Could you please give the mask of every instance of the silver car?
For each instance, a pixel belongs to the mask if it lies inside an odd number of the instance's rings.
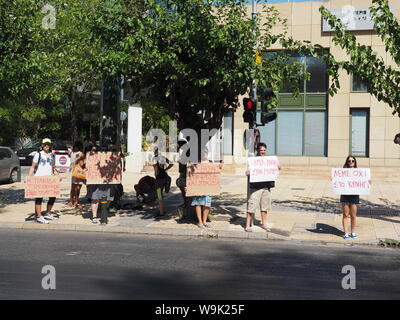
[[[0,146],[0,181],[4,181],[5,180],[10,182],[11,183],[17,182],[19,177],[20,168],[19,159],[18,157],[13,150],[7,147],[4,147]]]

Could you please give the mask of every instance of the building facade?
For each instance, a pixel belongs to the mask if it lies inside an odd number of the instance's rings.
[[[308,166],[325,165],[342,166],[347,155],[351,154],[357,157],[360,166],[400,166],[400,146],[393,142],[394,136],[400,132],[400,117],[392,114],[392,109],[367,92],[365,87],[355,76],[347,74],[345,70],[340,70],[340,90],[332,97],[326,93],[330,83],[324,63],[316,58],[293,54],[293,59],[302,63],[304,67],[311,75],[311,82],[302,81],[299,97],[293,98],[289,90],[282,90],[279,96],[279,103],[276,111],[278,116],[276,120],[259,129],[261,134],[261,141],[267,142],[269,155],[277,155],[283,165],[303,165]],[[347,56],[344,50],[332,43],[333,33],[325,30],[319,8],[323,6],[330,10],[355,10],[361,13],[372,4],[372,0],[289,1],[285,0],[269,0],[266,5],[277,7],[281,17],[287,19],[288,35],[297,40],[307,40],[314,44],[319,44],[329,51],[339,61],[346,60]],[[224,120],[223,128],[229,129],[233,134],[224,135],[222,149],[225,163],[235,162],[234,158],[247,157],[247,152],[244,134],[249,125],[243,122],[243,109],[238,109],[235,113],[227,114]],[[352,32],[360,44],[370,46],[389,65],[395,68],[399,67],[392,59],[376,32],[357,24]],[[400,19],[400,0],[391,0],[390,5],[397,18]],[[272,32],[281,33],[285,26],[275,26]],[[249,14],[251,11],[251,1],[249,1]],[[282,49],[277,45],[272,50]]]

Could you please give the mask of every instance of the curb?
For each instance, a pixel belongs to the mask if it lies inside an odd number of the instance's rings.
[[[378,246],[380,239],[371,239],[360,241],[347,242],[316,240],[304,240],[294,239],[289,236],[285,236],[277,233],[267,232],[252,232],[230,231],[225,230],[181,229],[153,227],[131,227],[115,226],[93,225],[56,224],[43,224],[20,222],[9,223],[5,222],[0,223],[0,229],[46,230],[55,231],[95,232],[108,233],[134,234],[141,235],[156,235],[177,236],[205,238],[225,239],[230,240],[234,239],[241,240],[256,240],[290,242],[300,244],[308,244],[336,246]]]

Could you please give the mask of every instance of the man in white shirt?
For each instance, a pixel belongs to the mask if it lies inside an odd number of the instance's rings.
[[[54,174],[58,175],[58,173],[55,169],[55,158],[51,150],[52,144],[50,139],[47,138],[42,140],[42,147],[40,152],[36,153],[33,159],[32,165],[29,172],[28,176],[50,176]],[[42,210],[41,212],[43,198],[35,198],[35,204],[36,222],[44,224],[48,224],[48,220],[54,220],[59,218],[51,214],[51,210],[54,204],[56,197],[50,197],[47,206],[46,214],[42,216]]]

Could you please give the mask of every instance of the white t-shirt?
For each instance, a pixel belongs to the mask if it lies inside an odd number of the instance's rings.
[[[37,170],[34,176],[51,176],[53,173],[53,168],[55,164],[55,159],[53,154],[51,153],[47,153],[41,150],[40,155],[41,153],[40,159],[40,163],[38,163],[39,161],[39,153],[36,153],[33,159],[33,162],[38,164]]]

